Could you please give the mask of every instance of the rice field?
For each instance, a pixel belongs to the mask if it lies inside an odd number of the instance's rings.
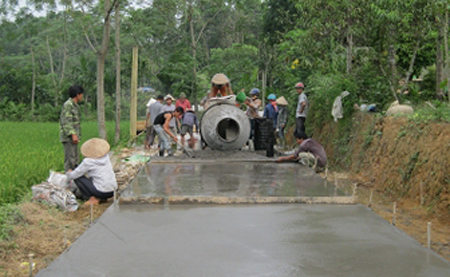
[[[59,123],[17,122],[0,122],[0,205],[8,203],[14,203],[20,200],[23,196],[29,192],[32,185],[41,183],[47,179],[50,170],[60,171],[64,171],[64,156],[63,147],[59,139]],[[97,122],[82,122],[82,142],[94,137],[98,137]],[[126,142],[129,138],[129,122],[121,122],[121,140]],[[107,122],[108,140],[113,148],[114,136],[114,122]]]

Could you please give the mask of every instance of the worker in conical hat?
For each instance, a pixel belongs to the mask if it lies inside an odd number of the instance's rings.
[[[84,143],[81,147],[81,154],[85,157],[79,166],[72,171],[70,170],[66,173],[68,177],[68,181],[73,180],[80,191],[83,200],[87,200],[86,204],[90,204],[97,205],[100,200],[104,200],[113,197],[115,188],[117,190],[117,183],[113,169],[108,154],[110,147],[107,141],[99,138],[92,138]]]
[[[282,96],[276,100],[276,104],[278,105],[279,109],[277,119],[276,129],[276,133],[280,143],[280,146],[284,149],[286,145],[286,141],[284,132],[287,125],[289,114],[288,107],[288,103],[286,99]]]
[[[217,97],[220,93],[220,96],[225,96],[233,94],[231,87],[229,78],[224,74],[222,73],[218,73],[213,76],[211,80],[211,89],[209,94],[209,98],[213,97]]]

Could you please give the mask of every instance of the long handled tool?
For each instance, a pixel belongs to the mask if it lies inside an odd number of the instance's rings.
[[[186,153],[187,156],[193,158],[195,158],[195,154],[193,150],[191,149],[189,149],[184,146],[178,141],[177,140],[177,144],[180,146],[184,153]]]

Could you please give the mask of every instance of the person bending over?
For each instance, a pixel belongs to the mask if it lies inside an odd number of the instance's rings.
[[[295,133],[296,140],[299,147],[295,153],[291,155],[278,158],[276,162],[281,162],[291,160],[298,160],[298,162],[302,164],[313,168],[317,172],[321,172],[325,167],[327,163],[327,157],[324,148],[316,141],[307,137],[307,135],[303,133]]]
[[[164,112],[158,115],[153,123],[156,131],[161,141],[160,156],[164,156],[165,150],[167,150],[167,154],[172,157],[173,151],[170,145],[169,137],[171,137],[176,143],[178,140],[177,136],[171,131],[170,125],[170,121],[174,118],[178,118],[184,114],[183,107],[178,107],[172,112],[168,111]]]

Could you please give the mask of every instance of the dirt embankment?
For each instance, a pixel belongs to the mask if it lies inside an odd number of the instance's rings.
[[[343,169],[359,186],[359,202],[367,205],[372,191],[372,209],[388,221],[392,223],[393,213],[393,203],[397,204],[396,226],[413,237],[425,246],[427,245],[427,225],[430,221],[432,225],[432,243],[431,248],[448,260],[450,259],[450,188],[450,124],[438,123],[418,124],[403,117],[383,117],[379,115],[363,113],[359,113],[352,119],[352,125],[345,134],[342,127],[335,123],[329,123],[315,133],[314,137],[324,145],[332,166]]]
[[[332,164],[343,167],[358,177],[366,186],[370,186],[389,197],[396,199],[409,199],[424,207],[444,220],[450,220],[450,170],[450,124],[439,123],[419,124],[408,120],[404,117],[382,117],[378,115],[360,113],[355,116],[348,141],[340,145],[335,142],[340,139],[337,124],[331,123],[324,126],[320,133],[316,134],[316,138],[323,143]],[[339,147],[345,147],[344,151],[339,151]]]

